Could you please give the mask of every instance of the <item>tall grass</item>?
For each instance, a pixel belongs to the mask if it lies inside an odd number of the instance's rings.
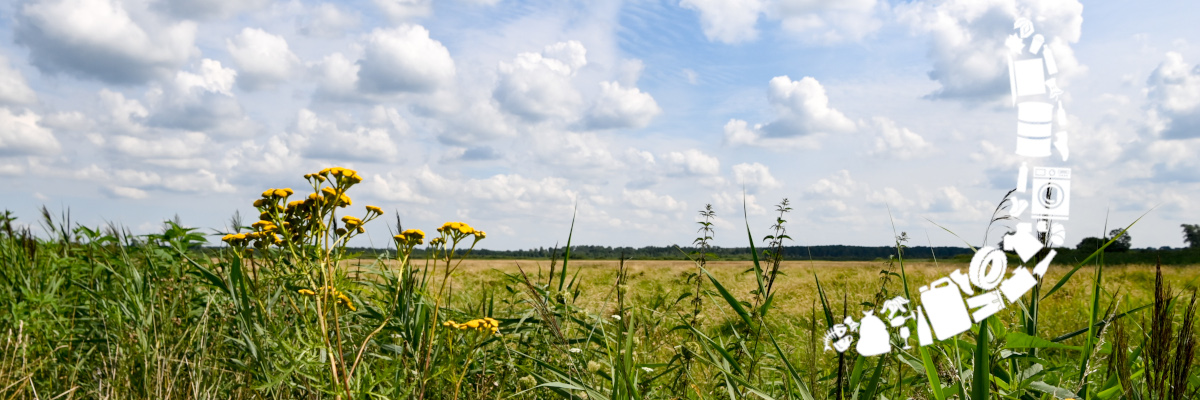
[[[1048,290],[1040,285],[1019,302],[955,338],[923,347],[892,337],[893,351],[877,357],[821,350],[820,335],[843,317],[881,308],[881,301],[898,295],[913,299],[909,286],[925,279],[904,263],[906,235],[897,235],[898,258],[879,265],[879,275],[855,270],[821,272],[826,278],[794,272],[780,259],[788,203],[781,203],[771,234],[759,242],[748,224],[745,234],[755,257],[734,272],[716,264],[704,253],[695,254],[694,273],[671,277],[635,272],[624,258],[611,270],[599,272],[569,258],[574,222],[565,247],[546,260],[519,263],[496,273],[497,280],[477,281],[480,271],[464,272],[459,255],[486,237],[465,224],[448,224],[428,238],[396,222],[396,248],[386,256],[350,267],[344,240],[382,213],[369,210],[358,224],[349,221],[347,171],[328,182],[308,175],[315,195],[331,201],[302,213],[273,191],[257,204],[266,223],[230,227],[225,250],[210,258],[192,250],[207,240],[195,230],[169,221],[161,234],[136,236],[114,226],[88,228],[44,211],[42,224],[51,237],[38,237],[6,211],[0,227],[0,399],[101,399],[411,399],[643,399],[759,398],[768,399],[1063,399],[1195,399],[1200,386],[1196,372],[1195,292],[1176,292],[1157,269],[1152,296],[1133,282],[1113,282],[1100,252],[1069,270],[1051,270]],[[1045,322],[1046,306],[1085,305],[1079,317]],[[433,244],[426,259],[410,259],[427,238]],[[713,225],[702,225],[699,243],[714,236]],[[813,292],[811,303],[798,304],[801,290]],[[1091,274],[1090,284],[1070,279]]]

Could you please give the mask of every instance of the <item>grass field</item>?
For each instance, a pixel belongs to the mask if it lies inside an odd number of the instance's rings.
[[[456,252],[486,240],[487,234],[464,223],[449,222],[429,234],[411,228],[395,236],[395,251],[380,260],[349,260],[344,244],[383,212],[368,205],[362,218],[348,216],[346,189],[357,182],[352,170],[327,171],[306,177],[315,188],[308,200],[287,202],[292,190],[270,189],[255,204],[263,219],[221,239],[228,245],[215,256],[192,251],[204,238],[193,229],[171,224],[161,234],[134,236],[114,227],[104,230],[72,225],[45,212],[43,224],[54,237],[39,238],[14,226],[8,212],[0,225],[0,399],[524,399],[547,398],[590,399],[1066,399],[1196,399],[1200,386],[1196,365],[1195,296],[1200,266],[1104,265],[1100,255],[1076,266],[1054,266],[1032,292],[957,336],[922,347],[891,332],[891,352],[873,357],[824,350],[824,332],[847,316],[860,317],[865,310],[881,314],[884,301],[900,295],[918,304],[917,288],[967,265],[902,259],[876,262],[815,262],[773,259],[770,246],[759,261],[722,262],[697,253],[695,261],[473,260]],[[429,249],[430,259],[408,259],[418,245]],[[782,216],[771,236],[782,235]]]
[[[807,329],[810,313],[820,308],[814,275],[820,280],[831,302],[839,303],[844,294],[850,305],[873,300],[882,283],[880,271],[887,269],[899,273],[899,265],[883,262],[831,261],[783,261],[776,285],[774,311],[779,322]],[[489,288],[496,289],[511,285],[505,274],[517,274],[519,266],[536,281],[547,282],[550,263],[546,260],[466,260],[452,278],[455,302],[475,302]],[[658,297],[672,298],[690,290],[686,281],[697,267],[693,261],[631,260],[627,262],[629,293],[635,304],[648,304],[650,299]],[[1080,269],[1054,296],[1042,303],[1044,321],[1041,332],[1054,337],[1086,327],[1088,304],[1096,271],[1090,268]],[[617,279],[619,260],[572,260],[572,275],[577,267],[583,296],[576,300],[577,305],[593,313],[611,313],[614,300],[611,288]],[[1116,295],[1125,309],[1152,303],[1154,298],[1155,269],[1154,265],[1121,265],[1105,267],[1104,296],[1110,298]],[[707,268],[730,292],[749,299],[756,285],[752,262],[708,261]],[[905,263],[906,273],[914,290],[958,269],[966,271],[968,265],[959,263],[937,263],[922,260]],[[1163,277],[1180,291],[1189,292],[1200,286],[1200,266],[1163,266]],[[713,304],[713,317],[725,321],[736,318],[732,311],[718,304]],[[1048,271],[1047,280],[1056,281],[1068,272],[1061,267]],[[888,285],[895,294],[901,283],[893,277]]]

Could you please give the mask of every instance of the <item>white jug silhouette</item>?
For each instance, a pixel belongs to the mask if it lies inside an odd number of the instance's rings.
[[[890,351],[890,345],[889,334],[885,325],[878,317],[874,316],[872,311],[864,311],[864,316],[860,322],[859,339],[857,343],[856,349],[861,356],[872,356],[884,354]]]
[[[938,340],[945,340],[971,328],[972,321],[964,302],[960,289],[947,276],[933,282],[926,290],[925,286],[920,289],[922,305],[932,328]]]

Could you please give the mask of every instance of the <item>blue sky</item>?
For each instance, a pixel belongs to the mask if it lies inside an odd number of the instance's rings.
[[[1055,52],[1072,128],[1070,161],[1052,163],[1075,169],[1067,244],[1127,224],[1157,205],[1131,232],[1134,247],[1183,246],[1180,224],[1200,222],[1200,34],[1190,19],[1200,6],[1184,0],[1154,3],[1051,1],[931,1],[649,0],[586,2],[482,0],[246,1],[218,0],[36,0],[0,4],[0,204],[31,224],[42,204],[93,227],[113,220],[138,233],[154,232],[177,213],[185,224],[223,231],[231,214],[254,215],[250,202],[266,187],[303,187],[302,175],[330,166],[354,167],[366,180],[351,192],[356,206],[371,204],[400,215],[407,227],[431,228],[459,219],[489,232],[484,248],[508,249],[550,246],[565,239],[573,208],[578,204],[575,243],[629,246],[687,244],[695,237],[697,211],[711,203],[717,213],[717,245],[744,246],[743,189],[755,237],[765,235],[775,203],[788,197],[794,209],[788,218],[795,244],[888,245],[892,238],[891,218],[919,244],[963,245],[931,220],[980,246],[992,210],[1011,186],[1021,159],[1014,154],[1015,112],[1009,100],[1003,43],[1016,17],[1029,17]],[[385,246],[390,235],[380,220],[355,244]]]

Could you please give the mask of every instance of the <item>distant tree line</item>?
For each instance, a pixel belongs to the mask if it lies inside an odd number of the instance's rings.
[[[1134,249],[1132,245],[1132,236],[1126,233],[1105,249],[1105,262],[1111,264],[1152,264],[1160,260],[1164,264],[1187,265],[1200,265],[1200,225],[1183,224],[1184,241],[1189,245],[1185,248],[1171,248],[1167,247]],[[822,245],[818,246],[784,246],[782,250],[783,260],[849,261],[862,261],[885,260],[897,256],[896,248],[891,246],[868,246]],[[623,257],[636,260],[685,260],[698,249],[692,246],[684,247],[666,246],[620,247],[588,245],[571,246],[570,257],[574,260],[615,260]],[[935,260],[949,262],[968,262],[974,253],[970,248],[946,246],[931,247],[925,246],[904,247],[904,259]],[[560,259],[564,256],[564,248],[539,247],[530,249],[504,250],[474,249],[470,258],[485,259],[547,259],[553,256]],[[1073,248],[1056,248],[1055,264],[1067,264],[1081,262],[1111,239],[1118,236],[1121,230],[1115,229],[1103,238],[1091,237],[1084,238]],[[709,247],[708,252],[717,256],[717,260],[734,261],[748,261],[752,259],[750,247]],[[357,254],[361,258],[374,258],[388,255],[389,249],[361,248],[348,248],[348,252]],[[418,259],[426,257],[425,249],[417,249],[412,256]]]
[[[644,260],[683,260],[698,249],[694,247],[656,246],[636,247],[619,247],[587,245],[571,246],[570,253],[571,259],[589,260],[615,260],[623,256],[629,259]],[[897,255],[895,247],[885,246],[865,246],[826,245],[822,246],[783,246],[784,260],[863,261],[891,258]],[[564,248],[543,248],[523,250],[499,250],[477,249],[472,252],[471,258],[490,259],[528,259],[549,258],[552,254],[561,259],[564,255]],[[914,259],[949,258],[964,254],[973,254],[969,248],[944,246],[936,247],[919,246],[905,248],[905,257]],[[752,259],[749,247],[714,247],[709,247],[708,252],[717,256],[716,260],[737,261],[747,261]],[[356,248],[350,251],[363,253],[364,258],[383,251],[378,249]],[[424,257],[423,251],[414,252],[414,257]]]

